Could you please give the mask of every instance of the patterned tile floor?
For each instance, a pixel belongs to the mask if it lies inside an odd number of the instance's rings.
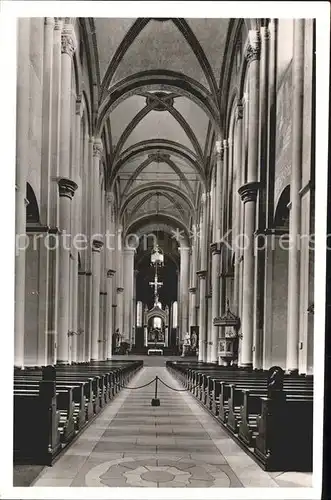
[[[289,473],[266,473],[229,437],[212,417],[187,392],[174,392],[159,383],[158,394],[161,403],[160,407],[151,407],[151,399],[154,394],[155,383],[140,390],[131,390],[123,389],[120,393],[57,461],[52,467],[46,467],[32,486],[117,487],[174,487],[178,488],[189,487],[311,487],[311,474]],[[163,366],[146,366],[130,382],[130,387],[144,384],[158,375],[169,385],[178,389],[182,388]]]

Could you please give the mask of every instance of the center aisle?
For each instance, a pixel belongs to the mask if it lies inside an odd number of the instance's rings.
[[[218,423],[187,392],[174,392],[159,382],[158,391],[161,407],[151,407],[151,400],[154,396],[155,382],[147,387],[136,390],[122,389],[121,393],[104,410],[52,467],[46,467],[33,486],[116,487],[278,487],[277,481],[265,472],[232,441]],[[143,368],[130,382],[130,387],[146,384],[157,375],[173,388],[183,389],[164,367],[153,366]]]

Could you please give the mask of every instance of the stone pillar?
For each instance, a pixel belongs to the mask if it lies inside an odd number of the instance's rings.
[[[219,317],[220,313],[219,309],[220,297],[220,277],[220,255],[221,253],[220,244],[215,243],[211,245],[212,257],[212,315],[211,344],[210,361],[213,363],[217,363],[218,357],[218,327],[214,326],[213,322],[215,318]]]
[[[77,333],[79,334],[77,340],[77,362],[84,362],[85,360],[85,315],[86,293],[86,272],[81,269],[78,273],[78,324],[77,322],[78,329]]]
[[[199,278],[199,352],[198,361],[205,362],[206,360],[207,341],[206,334],[206,276],[207,272],[204,270],[196,272]]]
[[[177,284],[177,315],[176,336],[176,345],[180,345],[180,337],[182,329],[181,326],[181,319],[182,321],[181,312],[181,289],[180,274],[180,270],[176,268]]]
[[[269,41],[269,30],[265,27],[260,27],[261,37],[260,74],[260,83],[259,94],[260,100],[259,109],[260,113],[259,124],[259,178],[261,188],[259,192],[259,201],[257,209],[257,229],[266,227],[267,221],[266,195],[267,163],[267,144],[268,122],[268,69]],[[263,360],[263,337],[264,293],[265,271],[265,259],[266,254],[263,236],[261,243],[258,235],[256,235],[255,243],[256,243],[254,278],[255,287],[254,290],[254,297],[253,338],[253,368],[258,369],[262,368]]]
[[[242,144],[243,138],[242,129],[243,107],[241,102],[239,100],[236,110],[236,119],[235,152],[236,153],[235,158],[237,173],[237,182],[235,188],[237,192],[240,187],[241,183],[241,177],[243,168],[242,163]],[[237,315],[240,315],[239,306],[240,273],[241,255],[240,243],[237,249],[235,248],[234,278],[234,310]],[[236,196],[236,208],[235,212],[236,220],[235,224],[236,232],[236,236],[241,234],[241,219],[240,215],[241,211],[240,202],[240,196]]]
[[[144,346],[147,346],[148,344],[148,330],[147,326],[144,326]]]
[[[116,329],[118,329],[121,335],[123,336],[123,295],[124,288],[119,286],[117,288],[117,303],[116,324]],[[123,337],[122,337],[122,341],[127,341],[127,339]]]
[[[53,36],[52,73],[51,112],[51,158],[50,175],[47,188],[49,191],[49,220],[50,232],[54,238],[53,242],[58,236],[59,221],[58,192],[58,187],[57,180],[59,176],[60,148],[60,109],[61,105],[60,101],[61,95],[61,34],[63,23],[61,19],[55,17],[55,22]],[[47,364],[55,364],[57,360],[58,313],[58,285],[59,249],[57,244],[54,244],[52,249],[49,250],[48,301],[49,299],[48,314],[48,347]]]
[[[179,247],[180,257],[180,298],[181,324],[181,328],[180,332],[181,340],[184,340],[185,335],[188,331],[188,305],[189,273],[189,257],[190,247]]]
[[[223,151],[223,146],[222,141],[218,140],[220,141],[216,141],[215,148],[216,146],[216,178],[215,201],[215,222],[214,220],[215,228],[215,241],[218,242],[221,240],[221,212],[222,208],[221,204],[222,198],[221,199],[222,184],[222,173]]]
[[[136,337],[137,317],[137,305],[136,294],[137,280],[138,270],[134,270],[133,294],[132,307],[132,344],[135,345],[136,343]]]
[[[112,357],[112,349],[113,327],[113,313],[112,309],[113,295],[113,277],[115,274],[115,270],[108,269],[107,274],[107,295],[106,318],[106,340],[107,352],[106,359],[110,360]]]
[[[77,244],[74,244],[71,251],[72,256],[71,263],[71,278],[72,282],[71,291],[72,295],[71,312],[71,329],[74,333],[72,340],[71,360],[76,363],[77,359],[77,353],[79,340],[77,335],[78,331],[78,253]],[[79,96],[76,101],[75,144],[74,143],[75,150],[73,170],[73,178],[78,183],[80,167],[81,130],[81,120],[82,112],[81,97]],[[76,236],[79,232],[80,223],[81,207],[82,188],[80,187],[73,201],[72,212],[72,234],[74,239],[74,243],[76,242]]]
[[[91,339],[91,360],[96,362],[99,358],[99,330],[100,308],[100,284],[101,278],[100,274],[101,258],[100,253],[103,243],[99,240],[93,240],[92,253],[92,304]]]
[[[292,155],[291,188],[289,231],[289,262],[288,295],[287,338],[287,350],[286,369],[290,372],[298,370],[299,354],[299,339],[300,323],[299,318],[300,296],[300,243],[301,221],[301,200],[300,193],[302,178],[303,123],[304,73],[304,45],[305,19],[296,19],[294,22],[293,45],[294,49],[292,67],[293,102],[292,135]]]
[[[85,300],[85,361],[91,361],[91,340],[92,338],[91,334],[92,302],[92,272],[87,270],[86,275]]]
[[[77,188],[77,184],[70,180],[62,177],[58,182],[59,186],[60,230],[62,233],[60,238],[59,261],[59,275],[58,298],[58,334],[57,357],[57,363],[62,364],[68,364],[70,359],[68,335],[69,333],[69,297],[68,297],[70,286],[70,233],[71,211],[71,203],[74,193]]]
[[[92,222],[91,226],[92,246],[92,290],[91,333],[91,361],[99,360],[99,341],[103,340],[100,336],[100,296],[101,274],[101,250],[104,244],[101,240],[102,236],[100,232],[101,228],[100,207],[101,190],[99,178],[100,170],[100,162],[102,154],[102,143],[100,138],[95,138],[93,145],[93,163],[91,179],[92,179]]]
[[[99,320],[99,341],[100,345],[99,350],[99,359],[103,360],[107,360],[107,342],[105,326],[106,327],[105,321],[105,317],[107,301],[107,291],[100,291],[100,308],[99,315],[100,313]],[[101,282],[102,284],[102,277]]]
[[[124,314],[123,320],[124,324],[124,331],[123,329],[124,336],[127,342],[132,346],[132,324],[133,320],[132,315],[133,291],[134,277],[134,257],[135,249],[128,247],[124,249],[124,283],[125,297],[123,310]]]
[[[52,176],[51,168],[52,122],[52,72],[54,21],[53,17],[48,17],[44,19],[43,46],[40,39],[34,36],[33,46],[36,46],[36,51],[32,48],[32,57],[38,57],[42,63],[42,111],[41,150],[41,163],[43,167],[41,171],[40,184],[40,201],[39,205],[40,215],[40,221],[42,225],[50,226],[51,218],[51,211],[49,193],[49,186]],[[49,283],[52,278],[50,271],[50,253],[48,245],[44,244],[45,240],[43,237],[39,249],[39,276],[38,291],[39,295],[38,314],[38,350],[36,354],[37,365],[42,366],[47,364],[48,354],[48,342],[54,342],[54,331],[48,327],[49,307],[53,305],[52,301],[49,301]]]
[[[238,190],[244,204],[245,217],[244,230],[245,239],[243,255],[243,297],[241,330],[242,328],[241,360],[241,366],[252,366],[253,358],[252,359],[253,337],[253,318],[254,296],[254,240],[256,201],[259,184],[256,182],[251,182],[243,186]]]
[[[71,99],[72,59],[76,46],[76,42],[73,28],[71,25],[65,24],[62,30],[61,37],[61,78],[60,117],[60,159],[59,166],[60,180],[58,181],[60,198],[59,203],[59,222],[62,233],[59,254],[59,286],[58,293],[59,297],[58,306],[58,346],[57,353],[58,357],[57,362],[61,364],[67,364],[70,359],[68,335],[69,331],[69,298],[68,296],[70,288],[70,263],[69,258],[71,246],[68,240],[71,230],[71,201],[75,191],[77,188],[77,184],[68,178],[70,174],[70,141],[71,119]]]
[[[240,187],[238,191],[244,203],[244,258],[243,281],[242,340],[241,351],[241,366],[248,367],[252,366],[253,360],[253,323],[254,293],[254,240],[257,194],[259,185],[257,181],[259,160],[258,154],[259,138],[259,69],[260,39],[259,32],[254,30],[249,30],[249,44],[247,50],[246,56],[249,66],[249,89],[248,142],[248,150],[247,175],[246,184]]]
[[[191,333],[191,327],[196,326],[196,287],[191,287],[189,288],[190,298],[190,302],[189,321],[189,330]]]
[[[26,234],[26,207],[27,203],[26,196],[27,175],[29,155],[29,100],[30,88],[29,84],[30,78],[30,56],[29,52],[30,42],[30,19],[20,18],[18,21],[18,56],[17,61],[19,78],[17,80],[17,106],[16,151],[16,194],[15,205],[16,211],[15,230],[16,234],[15,263],[15,312],[14,365],[20,368],[24,368],[24,342],[25,320],[25,242],[28,241]]]

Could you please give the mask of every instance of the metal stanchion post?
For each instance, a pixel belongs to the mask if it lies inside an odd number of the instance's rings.
[[[151,401],[151,405],[154,406],[160,406],[160,401],[158,397],[157,399],[157,394],[158,380],[158,376],[156,376],[155,379],[155,396]]]

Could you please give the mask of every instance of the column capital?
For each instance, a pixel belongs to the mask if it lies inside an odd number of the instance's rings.
[[[265,40],[269,40],[270,38],[270,30],[268,26],[264,26],[260,28],[261,39],[262,37]]]
[[[256,201],[257,195],[259,189],[260,183],[258,182],[248,182],[240,187],[238,190],[238,194],[240,195],[243,202],[245,203],[251,201]]]
[[[259,60],[260,56],[260,45],[261,47],[260,38],[260,34],[259,30],[249,30],[248,39],[248,44],[246,48],[245,57],[249,65],[252,61],[256,60]]]
[[[79,94],[76,99],[76,115],[80,115],[78,116],[82,117],[82,110],[83,112],[82,105],[82,96],[83,95]]]
[[[63,19],[59,17],[55,17],[54,20],[54,30],[58,30],[58,31],[62,30],[63,24]]]
[[[182,253],[186,252],[190,252],[191,250],[191,248],[189,247],[183,246],[179,246],[178,249],[178,251]]]
[[[66,54],[72,57],[77,47],[77,43],[76,38],[74,31],[73,26],[68,24],[64,24],[62,29],[61,38],[61,52],[62,54]]]
[[[221,252],[221,243],[219,242],[213,242],[215,243],[211,243],[210,246],[212,254],[220,254]]]
[[[93,144],[93,155],[94,157],[98,157],[100,159],[102,155],[103,150],[103,146],[102,142],[100,138],[95,138]]]
[[[45,17],[44,20],[44,24],[48,26],[54,26],[55,24],[55,18],[53,17]]]
[[[115,201],[115,196],[113,192],[107,191],[106,192],[106,199],[109,204],[113,205]]]
[[[107,278],[113,277],[116,273],[116,270],[108,269],[107,272]]]
[[[222,160],[223,158],[223,153],[224,151],[223,144],[222,140],[218,140],[215,142],[215,146],[216,158]]]
[[[205,270],[198,270],[200,271],[196,271],[198,272],[196,273],[199,278],[201,279],[205,279],[207,274],[207,271]]]
[[[59,196],[62,197],[66,197],[70,199],[72,199],[76,190],[77,190],[78,186],[75,182],[70,179],[66,178],[60,178],[58,181],[59,192]]]
[[[236,120],[239,120],[243,118],[243,104],[242,100],[238,100],[236,108],[235,113]]]
[[[132,253],[130,254],[134,254],[136,252],[136,248],[134,247],[126,246],[123,248],[123,252],[125,252],[129,254]]]
[[[103,246],[103,242],[100,240],[94,239],[92,242],[92,252],[97,252],[98,254],[101,250]]]

